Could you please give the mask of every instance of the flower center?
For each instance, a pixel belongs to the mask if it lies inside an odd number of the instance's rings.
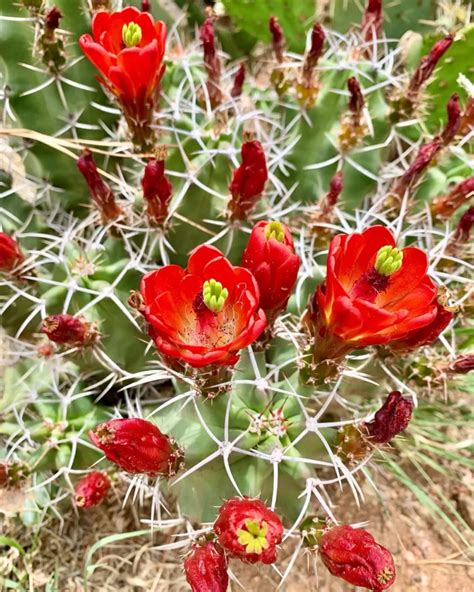
[[[389,276],[396,272],[401,268],[403,260],[403,252],[395,247],[388,245],[379,249],[376,258],[374,269],[380,274],[384,276]]]
[[[265,230],[265,238],[268,240],[273,239],[283,243],[284,241],[284,227],[280,222],[276,221],[272,221],[266,225]]]
[[[247,520],[245,522],[246,530],[242,529],[237,530],[238,542],[245,547],[245,551],[249,554],[253,553],[257,554],[261,554],[264,549],[268,548],[269,544],[266,537],[268,530],[268,525],[264,520],[260,525],[257,521]]]
[[[137,46],[141,42],[142,36],[142,29],[136,22],[132,22],[123,25],[122,30],[122,39],[125,46],[129,48]]]
[[[222,284],[214,279],[211,279],[203,283],[202,298],[203,302],[210,311],[216,314],[222,311],[228,295],[228,290],[222,286]]]

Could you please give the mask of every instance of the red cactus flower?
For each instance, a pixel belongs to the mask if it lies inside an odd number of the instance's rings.
[[[120,206],[116,203],[114,193],[107,183],[103,180],[98,171],[95,161],[91,152],[86,148],[77,161],[77,167],[83,176],[88,186],[90,193],[102,216],[103,221],[106,222],[114,220],[120,216],[122,212]]]
[[[387,549],[377,543],[371,534],[361,529],[355,529],[348,525],[340,525],[332,528],[324,533],[319,542],[319,551],[323,562],[333,576],[339,577],[353,585],[369,589],[375,592],[381,592],[389,588],[395,582],[395,568],[392,555]]]
[[[238,168],[234,170],[229,188],[232,196],[229,204],[230,216],[231,220],[244,220],[255,206],[264,189],[268,176],[265,155],[262,145],[258,140],[243,142],[241,149],[242,164]]]
[[[162,225],[165,221],[168,214],[168,208],[172,195],[173,188],[165,173],[164,160],[151,159],[147,163],[142,180],[143,196],[147,203],[147,213],[151,222],[157,225]]]
[[[437,65],[445,53],[453,43],[454,39],[453,35],[448,35],[434,44],[429,53],[422,58],[418,67],[412,76],[409,82],[408,91],[409,95],[416,95],[427,80],[429,79]]]
[[[453,318],[451,314],[438,304],[436,298],[436,286],[427,275],[428,261],[424,252],[414,247],[396,249],[394,237],[389,230],[381,226],[373,226],[363,232],[349,235],[338,235],[331,241],[327,265],[327,278],[325,284],[317,289],[309,322],[314,324],[315,348],[316,360],[340,357],[352,349],[375,345],[399,343],[420,343],[426,339],[434,340],[445,325],[445,317]]]
[[[17,242],[8,234],[0,232],[0,271],[7,272],[11,272],[24,260],[24,256]]]
[[[174,264],[165,266],[144,276],[141,283],[141,291],[145,307],[144,314],[149,324],[150,334],[159,352],[166,356],[185,362],[196,368],[212,365],[234,365],[239,359],[238,352],[256,340],[266,326],[265,314],[259,307],[259,292],[256,280],[246,268],[232,266],[218,249],[202,244],[191,253],[186,270]]]
[[[75,501],[77,506],[85,509],[99,504],[106,496],[110,487],[110,481],[106,473],[99,471],[93,471],[78,482],[75,488]]]
[[[279,23],[278,18],[272,15],[269,19],[269,30],[271,34],[272,38],[272,45],[275,56],[278,62],[281,63],[283,62],[283,54],[285,43],[285,39],[282,27]]]
[[[474,176],[472,176],[459,183],[446,195],[434,200],[431,206],[431,211],[432,215],[438,218],[448,218],[459,208],[469,201],[474,195]]]
[[[260,292],[260,305],[265,312],[270,325],[279,313],[285,310],[296,281],[300,264],[300,258],[295,254],[293,241],[289,229],[278,221],[271,222],[261,221],[253,227],[249,241],[242,258],[242,265],[251,271],[257,281]]]
[[[244,497],[242,498],[232,498],[228,500],[221,506],[218,517],[214,525],[214,530],[222,547],[234,556],[246,562],[251,563],[261,562],[265,564],[275,563],[277,551],[277,545],[282,541],[283,527],[279,517],[260,500]]]
[[[121,11],[113,13],[102,11],[95,14],[92,23],[92,36],[88,34],[82,35],[79,41],[81,48],[87,57],[99,71],[104,78],[100,81],[125,103],[144,102],[152,96],[164,72],[163,60],[166,37],[166,25],[161,21],[154,21],[152,16],[147,12],[142,12],[133,7],[128,7]]]
[[[162,433],[154,423],[138,418],[113,419],[100,424],[89,432],[89,439],[105,454],[106,458],[116,464],[125,471],[132,474],[145,474],[153,476],[159,476],[169,477],[175,474],[181,462],[182,456],[182,451],[176,447],[168,436]]]
[[[363,424],[372,443],[380,444],[384,444],[389,442],[397,435],[406,429],[410,421],[413,410],[413,403],[410,399],[404,398],[399,391],[393,391],[388,396],[384,404],[376,413],[374,419],[370,422]]]
[[[46,335],[52,341],[59,344],[71,346],[84,346],[89,345],[98,340],[99,334],[94,324],[86,321],[84,319],[67,314],[54,314],[46,317],[42,323],[41,332]]]
[[[208,542],[202,546],[198,544],[194,545],[191,552],[184,561],[184,569],[187,581],[190,585],[193,592],[225,592],[228,586],[227,561],[223,552],[214,542]]]

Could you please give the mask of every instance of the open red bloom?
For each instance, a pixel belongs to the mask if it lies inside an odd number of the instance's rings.
[[[85,509],[99,504],[105,497],[110,487],[110,481],[106,473],[99,471],[93,471],[78,482],[75,488],[75,500],[78,507]]]
[[[92,23],[92,36],[88,34],[82,35],[79,41],[82,50],[103,76],[102,82],[117,96],[124,102],[145,101],[153,94],[164,72],[163,60],[166,37],[166,25],[161,21],[155,21],[149,12],[142,12],[133,7],[128,7],[121,11],[113,13],[103,11],[95,13]]]
[[[232,498],[228,500],[221,506],[218,517],[214,525],[214,530],[222,547],[234,556],[246,562],[251,563],[261,562],[267,564],[275,563],[278,544],[282,541],[283,527],[278,515],[268,508],[259,499],[242,498]]]
[[[226,592],[228,585],[227,562],[224,554],[220,548],[213,542],[208,542],[204,545],[194,545],[192,550],[184,562],[184,568],[187,580],[190,585],[193,592]]]
[[[238,168],[234,170],[229,188],[232,197],[229,203],[229,208],[232,220],[244,220],[255,206],[264,189],[265,184],[268,178],[265,155],[262,145],[258,140],[244,142],[241,148],[242,163]]]
[[[324,533],[319,542],[319,551],[323,562],[332,575],[339,577],[351,584],[369,589],[375,592],[381,592],[391,586],[395,579],[395,568],[392,555],[387,549],[377,543],[371,534],[361,529],[355,529],[348,525],[340,525],[332,528]]]
[[[0,231],[0,271],[5,271],[10,272],[20,263],[24,260],[24,257],[17,242],[12,237]]]
[[[108,460],[112,461],[125,471],[132,474],[147,474],[153,476],[159,475],[169,477],[175,474],[181,461],[182,453],[180,449],[175,446],[168,436],[162,433],[154,423],[138,418],[113,419],[100,424],[89,432],[89,438],[95,445],[103,451]]]
[[[293,241],[289,229],[279,222],[273,222],[261,221],[253,227],[249,241],[242,258],[242,265],[251,271],[257,281],[260,292],[260,305],[264,309],[269,324],[281,312],[285,309],[296,281],[300,263],[299,257],[295,254]]]
[[[202,244],[191,253],[186,270],[177,265],[167,265],[142,277],[141,291],[145,306],[144,314],[149,324],[150,334],[159,352],[166,356],[185,362],[196,368],[204,367],[209,364],[232,365],[238,361],[238,351],[254,342],[266,326],[265,314],[259,306],[259,292],[256,280],[247,269],[233,266],[217,248]]]
[[[321,323],[320,336],[328,334],[335,335],[352,349],[373,345],[378,345],[409,338],[417,331],[430,326],[443,314],[444,309],[438,305],[436,298],[436,286],[427,275],[428,264],[426,254],[415,246],[396,250],[394,237],[389,230],[381,226],[373,226],[361,233],[336,236],[331,242],[327,265],[327,278],[325,284],[319,287],[316,294],[316,306]]]

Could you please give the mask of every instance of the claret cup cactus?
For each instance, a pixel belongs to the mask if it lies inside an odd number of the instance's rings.
[[[343,35],[316,21],[307,33],[306,52],[287,51],[284,24],[271,14],[267,47],[259,46],[247,64],[232,62],[220,48],[218,16],[208,11],[197,35],[154,2],[81,1],[24,1],[8,6],[2,26],[5,45],[3,91],[0,262],[0,290],[4,348],[9,365],[5,373],[0,429],[5,441],[0,468],[24,464],[38,518],[73,500],[83,513],[109,496],[110,480],[152,499],[151,530],[168,524],[163,508],[171,513],[187,581],[194,592],[226,591],[234,563],[278,564],[280,547],[319,554],[330,573],[354,585],[381,592],[395,581],[394,558],[367,531],[340,523],[331,495],[335,485],[345,485],[359,504],[361,485],[382,448],[389,455],[422,395],[407,378],[412,363],[434,373],[444,347],[444,379],[473,367],[458,337],[466,328],[472,188],[473,85],[461,74],[450,97],[431,118],[433,81],[442,80],[450,50],[472,56],[473,27],[451,32],[420,53],[416,46],[403,49],[384,35],[382,2],[368,1],[361,23]],[[294,557],[279,569],[285,581],[294,563]]]

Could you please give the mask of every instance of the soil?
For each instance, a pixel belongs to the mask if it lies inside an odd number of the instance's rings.
[[[111,534],[143,529],[144,525],[139,521],[146,509],[139,511],[130,503],[122,509],[123,492],[117,485],[111,498],[101,506],[77,513],[72,507],[65,513],[63,525],[57,520],[43,524],[34,549],[29,531],[11,518],[5,520],[1,533],[14,538],[26,548],[27,552],[23,557],[12,548],[0,560],[0,574],[15,580],[14,570],[25,578],[24,590],[43,591],[53,573],[57,570],[59,584],[53,590],[60,592],[178,592],[190,592],[181,569],[182,554],[175,551],[157,551],[154,546],[167,542],[159,532],[152,539],[143,537],[111,543],[95,552],[93,562],[95,567],[86,589],[83,576],[84,561],[90,546],[100,539]],[[367,527],[377,540],[393,552],[397,569],[397,580],[390,592],[471,592],[474,567],[465,546],[448,531],[443,529],[409,492],[389,480],[381,487],[381,499],[370,489],[365,490],[366,502],[362,508],[356,509],[353,499],[342,493],[336,501],[336,514],[342,521],[365,520],[369,523]],[[329,575],[320,561],[308,552],[301,554],[281,591],[355,592],[355,588]],[[275,592],[280,578],[271,566],[248,566],[233,560],[230,568],[247,592]],[[285,566],[292,550],[290,545],[281,550],[278,566]],[[228,592],[236,592],[242,588],[232,582]],[[316,577],[314,569],[315,564],[318,572]]]

